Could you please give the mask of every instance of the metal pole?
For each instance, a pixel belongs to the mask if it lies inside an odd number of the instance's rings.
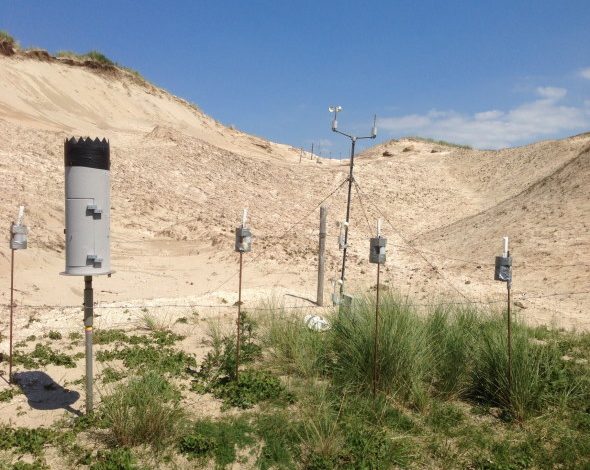
[[[87,414],[92,413],[93,409],[93,295],[92,276],[84,276],[85,289],[84,290],[84,316],[85,338],[86,368],[86,408]]]
[[[9,383],[12,384],[13,353],[13,320],[14,298],[14,294],[13,296],[14,288],[14,249],[11,249],[11,277],[10,300],[10,310],[9,343]]]
[[[238,382],[239,367],[240,353],[240,348],[241,334],[240,330],[241,310],[242,300],[241,302],[242,284],[243,254],[244,253],[240,252],[239,269],[239,281],[238,304],[237,329],[236,359],[235,374],[235,378]]]
[[[303,148],[301,148],[300,151],[300,156],[299,163],[301,163],[302,159],[303,152]]]
[[[354,164],[354,157],[355,151],[356,137],[351,137],[351,145],[350,168],[348,182],[349,182],[348,189],[347,209],[346,216],[346,224],[345,224],[343,256],[342,265],[341,275],[340,294],[343,294],[344,289],[345,271],[346,257],[347,253],[348,233],[349,228],[348,223],[350,219],[350,211],[351,203],[352,187],[354,180],[353,174]]]
[[[507,299],[508,303],[507,308],[507,320],[508,334],[507,338],[508,344],[508,388],[509,402],[511,402],[512,390],[512,351],[511,328],[511,280],[507,282]],[[508,251],[508,258],[510,255]]]
[[[318,273],[317,296],[317,300],[316,302],[318,306],[323,306],[324,292],[324,282],[325,260],[325,251],[326,229],[327,207],[322,205],[320,208],[320,222],[319,241],[318,264]]]
[[[376,395],[377,375],[377,365],[378,333],[379,312],[380,276],[380,263],[377,263],[377,276],[376,299],[375,324],[374,329],[374,343],[373,366],[373,397],[377,396]]]
[[[312,143],[311,148],[311,152],[310,159],[313,159],[314,151],[314,143]]]

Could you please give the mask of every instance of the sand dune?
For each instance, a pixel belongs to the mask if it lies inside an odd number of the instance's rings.
[[[290,293],[292,298],[314,298],[318,204],[345,181],[348,163],[305,157],[301,163],[298,149],[272,142],[226,127],[185,101],[128,74],[17,55],[0,58],[0,177],[4,185],[0,197],[0,224],[7,229],[20,203],[27,205],[27,222],[31,229],[30,249],[17,255],[18,303],[25,304],[75,305],[81,301],[81,280],[59,278],[63,263],[63,140],[72,134],[109,137],[112,150],[112,240],[114,277],[97,280],[101,302],[165,298],[202,299],[215,303],[230,299],[235,287],[236,256],[233,250],[233,231],[243,207],[249,207],[255,239],[254,252],[247,261],[246,295],[254,297],[275,292]],[[501,235],[510,234],[515,258],[515,293],[527,308],[520,313],[527,321],[590,329],[589,295],[552,296],[533,300],[540,295],[588,290],[590,283],[588,152],[589,135],[499,151],[475,151],[413,139],[391,141],[367,150],[358,157],[356,177],[361,192],[354,191],[348,277],[351,287],[365,288],[374,283],[373,269],[367,262],[368,241],[376,218],[386,216],[384,231],[390,240],[389,260],[383,274],[385,283],[422,301],[438,295],[463,301],[501,299],[505,288],[492,280],[492,259],[500,250]],[[328,279],[337,277],[340,253],[337,248],[338,222],[344,218],[345,192],[343,187],[324,202],[329,206]],[[0,282],[7,286],[9,253],[6,242],[0,249]],[[0,302],[7,304],[7,292],[3,289]]]

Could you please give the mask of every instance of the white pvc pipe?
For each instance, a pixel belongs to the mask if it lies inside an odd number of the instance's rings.
[[[247,215],[248,209],[246,208],[243,209],[242,225],[243,229],[246,225]]]
[[[24,216],[25,207],[24,206],[20,206],[17,220],[17,225],[22,225],[23,220]]]
[[[378,219],[377,224],[377,237],[380,237],[381,235],[381,231],[382,219]]]
[[[503,257],[507,257],[508,256],[509,246],[509,238],[508,236],[504,236],[503,239],[504,248]]]

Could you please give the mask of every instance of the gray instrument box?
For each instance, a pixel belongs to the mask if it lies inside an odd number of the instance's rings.
[[[111,273],[110,258],[110,147],[106,139],[71,139],[65,141],[64,148],[65,180],[65,204],[66,266],[64,275],[83,276],[105,275]]]
[[[27,249],[28,233],[28,229],[25,225],[14,223],[11,226],[11,230],[10,247],[12,250]]]
[[[381,264],[385,263],[386,259],[386,251],[387,239],[382,237],[376,237],[370,239],[370,251],[369,262],[376,264]]]
[[[251,231],[247,228],[241,227],[237,227],[236,230],[235,251],[243,253],[251,251],[252,245],[252,236]]]
[[[506,282],[512,281],[512,269],[511,271],[512,263],[512,258],[508,256],[507,257],[501,256],[497,256],[495,259],[495,267],[494,280]]]

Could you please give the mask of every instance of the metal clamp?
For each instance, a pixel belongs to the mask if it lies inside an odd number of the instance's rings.
[[[103,211],[94,204],[90,205],[87,205],[86,209],[87,215],[92,215],[93,217],[100,218]]]
[[[87,265],[92,264],[94,268],[95,267],[99,267],[102,265],[103,259],[103,258],[98,256],[94,254],[88,254],[87,257]]]

